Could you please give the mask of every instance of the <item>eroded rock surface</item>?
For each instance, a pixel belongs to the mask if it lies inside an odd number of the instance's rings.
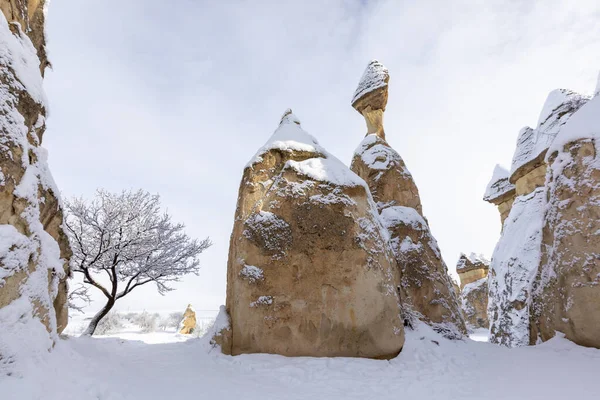
[[[457,263],[456,271],[459,275],[461,283],[461,306],[467,325],[471,328],[489,328],[489,320],[487,315],[488,301],[488,279],[489,261],[483,257],[472,253],[470,256],[462,254]]]
[[[542,242],[540,267],[534,289],[534,298],[531,315],[531,343],[548,340],[558,331],[564,333],[567,338],[581,345],[600,348],[600,156],[600,97],[597,96],[575,113],[560,132],[549,150],[547,179],[546,184],[548,203]]]
[[[441,256],[438,245],[431,233],[428,224],[423,215],[418,189],[402,158],[386,141],[383,126],[383,113],[387,104],[389,76],[387,69],[377,61],[372,61],[368,66],[360,81],[351,104],[365,119],[367,126],[367,134],[356,150],[350,168],[368,183],[383,224],[389,232],[397,267],[401,276],[400,286],[402,290],[405,313],[431,324],[437,329],[455,337],[466,331],[459,304],[446,265]]]
[[[389,358],[398,354],[405,342],[396,283],[399,279],[385,231],[379,220],[376,208],[366,183],[319,145],[317,141],[302,129],[299,121],[288,109],[272,137],[246,166],[240,187],[228,263],[227,310],[230,321],[229,331],[220,336],[222,352],[233,354],[264,352],[292,356],[337,356]]]
[[[46,151],[41,146],[44,131],[47,106],[42,84],[42,75],[46,64],[44,34],[44,13],[45,1],[31,1],[1,0],[0,5],[0,105],[0,327],[0,359],[18,360],[20,354],[32,355],[48,350],[67,322],[67,290],[68,260],[71,254],[67,238],[62,230],[62,213],[58,192],[48,168]],[[3,367],[16,367],[18,363],[0,363],[0,375]],[[39,336],[35,344],[27,340]]]
[[[541,113],[536,129],[525,128],[520,132],[509,181],[515,185],[516,198],[504,225],[502,235],[494,253],[490,270],[488,314],[490,318],[490,341],[510,346],[534,344],[541,340],[547,340],[560,331],[576,343],[600,348],[600,308],[596,307],[600,299],[600,257],[597,237],[600,199],[600,163],[598,159],[597,142],[600,123],[600,109],[598,97],[594,99],[560,88],[550,93]]]

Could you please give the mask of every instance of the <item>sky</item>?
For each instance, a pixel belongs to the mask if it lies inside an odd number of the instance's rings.
[[[53,69],[46,71],[45,86],[51,107],[43,144],[49,151],[49,165],[63,197],[82,196],[91,199],[97,187],[115,191],[140,188],[161,195],[163,205],[193,238],[210,237],[214,245],[200,256],[201,272],[175,285],[176,290],[162,297],[150,286],[138,288],[116,306],[121,310],[183,310],[189,302],[197,309],[216,310],[225,300],[227,254],[240,181],[245,164],[273,133],[283,112],[291,107],[305,130],[315,136],[328,151],[349,165],[354,151],[366,132],[364,120],[349,103],[367,63],[376,58],[390,69],[389,98],[384,120],[387,141],[402,155],[420,191],[424,212],[452,275],[460,253],[479,252],[490,258],[500,234],[500,218],[496,207],[481,200],[496,163],[509,167],[520,128],[535,124],[549,90],[565,87],[588,95],[593,92],[600,67],[600,2],[593,0],[568,1],[548,0],[432,1],[364,0],[298,1],[102,0],[51,0],[47,23],[48,50]],[[100,308],[102,297],[97,296],[89,311]]]

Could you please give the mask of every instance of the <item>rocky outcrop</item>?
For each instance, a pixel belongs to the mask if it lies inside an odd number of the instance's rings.
[[[558,134],[548,152],[548,171],[546,183],[547,197],[545,224],[543,228],[540,266],[534,288],[534,297],[531,314],[531,330],[530,343],[534,344],[539,340],[548,340],[558,331],[564,333],[567,338],[581,345],[600,348],[600,143],[600,96],[595,97],[577,111]]]
[[[511,210],[516,194],[516,188],[509,180],[510,175],[508,170],[499,165],[496,165],[491,179],[486,189],[483,199],[497,206],[500,214],[501,224],[503,227],[505,221]]]
[[[489,328],[489,322],[487,314],[488,302],[488,279],[489,261],[482,256],[471,253],[468,257],[462,253],[457,264],[456,270],[459,275],[461,283],[461,306],[467,325],[471,328]]]
[[[25,351],[33,352],[51,347],[52,341],[67,324],[67,262],[70,256],[68,241],[62,230],[62,213],[58,192],[48,168],[46,151],[41,147],[47,108],[42,83],[42,76],[46,64],[44,34],[44,16],[45,0],[31,1],[1,0],[0,5],[0,113],[0,325],[0,359],[18,359],[18,353]],[[35,342],[19,343],[33,337],[45,338]],[[23,328],[29,332],[24,336]]]
[[[301,128],[300,122],[288,109],[274,134],[245,167],[240,188],[228,259],[227,308],[230,324],[228,330],[215,339],[225,353],[234,354],[263,352],[292,356],[337,356],[389,358],[398,354],[404,344],[404,333],[396,284],[399,280],[393,257],[388,245],[387,234],[379,220],[376,207],[366,184]]]
[[[397,267],[400,273],[405,314],[415,316],[452,336],[458,336],[466,330],[452,282],[436,242],[423,215],[419,193],[412,177],[400,155],[386,142],[383,126],[383,114],[387,104],[389,75],[387,69],[377,61],[372,61],[368,66],[360,81],[352,102],[353,107],[364,117],[367,125],[367,134],[356,150],[352,160],[351,169],[367,182],[383,224],[389,233]]]
[[[595,133],[600,125],[597,115],[600,110],[594,106],[596,100],[561,88],[550,93],[542,111],[536,129],[524,128],[519,135],[509,180],[515,187],[516,199],[504,224],[501,238],[494,252],[490,269],[488,314],[490,318],[490,341],[509,346],[524,345],[551,338],[558,329],[578,344],[600,347],[600,343],[595,338],[600,337],[600,313],[594,305],[600,299],[597,243],[596,238],[598,211],[595,207],[600,178],[596,163]]]
[[[196,314],[191,304],[188,305],[184,313],[183,318],[179,325],[178,330],[179,334],[191,334],[195,331],[196,327]]]

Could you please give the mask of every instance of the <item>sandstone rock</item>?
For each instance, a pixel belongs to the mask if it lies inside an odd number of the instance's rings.
[[[462,253],[457,263],[456,270],[459,275],[462,290],[466,285],[487,277],[489,268],[489,261],[484,256],[472,253],[468,256]]]
[[[452,282],[440,253],[437,243],[431,234],[427,221],[423,217],[419,193],[412,177],[400,155],[386,142],[383,126],[383,114],[387,102],[389,75],[387,69],[379,62],[372,60],[360,81],[351,104],[365,118],[367,125],[367,135],[356,150],[350,168],[367,182],[383,223],[389,232],[396,262],[401,278],[400,285],[402,289],[405,312],[416,316],[445,332],[452,332],[449,336],[458,336],[466,330]]]
[[[42,74],[46,64],[44,44],[44,13],[45,1],[31,1],[1,0],[0,5],[0,156],[0,327],[0,340],[1,358],[18,358],[16,353],[27,351],[32,353],[39,350],[38,346],[49,348],[59,332],[67,325],[67,290],[68,260],[71,254],[67,238],[62,230],[62,212],[57,189],[48,168],[46,151],[41,146],[45,125],[46,105],[42,82]],[[43,342],[16,344],[36,335],[45,336],[49,339]]]
[[[398,354],[405,342],[396,283],[399,279],[393,256],[388,246],[387,235],[378,218],[376,208],[366,183],[319,145],[317,141],[303,130],[298,119],[288,109],[274,134],[246,166],[241,182],[228,260],[227,311],[230,318],[230,348],[222,348],[223,353],[236,354],[261,352],[293,356],[339,356],[389,358]]]
[[[489,322],[487,314],[488,302],[488,279],[489,261],[483,257],[473,254],[469,256],[462,254],[458,261],[456,269],[461,281],[461,307],[467,323],[470,328],[489,328]]]
[[[354,94],[352,101],[352,106],[360,113],[364,116],[367,126],[367,132],[376,134],[383,139],[385,139],[385,135],[383,127],[383,114],[387,105],[388,95],[388,86],[389,76],[387,68],[376,60],[372,60],[367,67]]]
[[[178,330],[180,334],[191,334],[195,331],[196,327],[196,315],[194,310],[191,304],[188,305],[184,313],[183,318],[179,325]]]
[[[497,206],[501,217],[501,224],[504,225],[504,222],[509,213],[515,198],[516,190],[514,185],[509,182],[509,171],[499,165],[496,165],[491,179],[486,189],[483,199]]]
[[[512,164],[510,182],[514,184],[516,197],[504,225],[502,235],[493,255],[490,270],[488,315],[490,319],[490,341],[512,347],[536,342],[538,332],[543,331],[540,335],[544,341],[552,333],[552,328],[545,328],[541,325],[551,326],[559,315],[549,299],[556,298],[552,280],[544,278],[553,274],[557,282],[565,283],[567,269],[555,255],[571,253],[567,231],[586,243],[591,232],[582,228],[590,225],[590,219],[579,210],[573,212],[569,221],[561,220],[576,229],[570,230],[551,218],[559,214],[558,209],[568,209],[569,196],[558,195],[551,187],[548,178],[560,180],[555,175],[547,173],[547,150],[554,147],[558,138],[564,136],[563,129],[573,124],[571,120],[586,108],[589,98],[565,89],[559,89],[550,93],[542,110],[536,129],[524,128],[520,133]],[[568,261],[589,259],[592,254],[584,245],[579,253]],[[577,180],[563,181],[563,186],[558,192],[562,194],[575,189],[575,185],[566,190],[567,185],[574,185]],[[588,196],[593,185],[593,173],[583,186],[588,185],[584,190]],[[546,314],[546,323],[539,322],[540,316]],[[577,171],[583,173],[582,160],[578,160],[580,167]],[[580,196],[581,205],[585,203],[584,194]],[[564,157],[558,164],[562,169]],[[562,238],[555,241],[554,234]],[[573,274],[582,274],[580,269]]]
[[[576,112],[559,133],[549,150],[549,171],[546,185],[548,202],[541,251],[541,260],[534,291],[534,298],[531,314],[531,332],[530,343],[534,344],[539,340],[549,340],[558,330],[577,344],[600,348],[600,151],[600,97],[596,96]]]

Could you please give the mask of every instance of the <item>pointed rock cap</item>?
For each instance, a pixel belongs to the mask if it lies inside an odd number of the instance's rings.
[[[498,204],[502,203],[509,197],[514,196],[516,190],[515,186],[509,182],[509,171],[501,165],[497,164],[494,169],[492,178],[489,182],[484,195],[483,200],[491,203]]]
[[[599,71],[596,87],[594,92],[594,96],[596,96],[600,95],[600,73]]]
[[[292,123],[294,123],[298,125],[301,125],[299,119],[295,116],[290,108],[288,108],[283,114],[280,121],[280,125]]]
[[[388,93],[389,72],[387,68],[377,60],[372,60],[368,65],[362,76],[352,99],[352,106],[362,114],[364,109],[369,105],[372,110],[379,109],[384,111],[387,103]]]

